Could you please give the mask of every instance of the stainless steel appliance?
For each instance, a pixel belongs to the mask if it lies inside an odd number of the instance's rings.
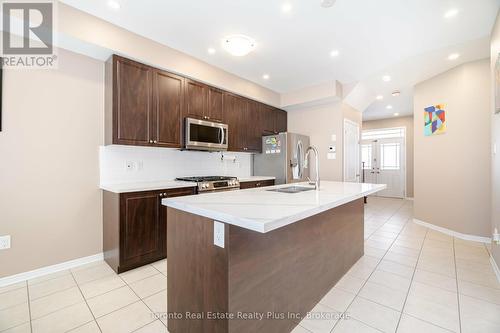
[[[222,151],[228,150],[228,125],[209,121],[191,118],[185,118],[185,148],[193,150]]]
[[[239,181],[236,177],[218,176],[202,176],[198,177],[182,177],[176,178],[176,180],[183,181],[196,182],[198,186],[198,193],[202,193],[220,191],[238,190],[240,187]]]
[[[285,132],[276,135],[264,136],[262,139],[262,153],[254,155],[254,174],[261,176],[272,176],[276,177],[275,183],[279,184],[299,182],[307,181],[309,176],[309,171],[304,165],[305,153],[310,144],[309,136]]]

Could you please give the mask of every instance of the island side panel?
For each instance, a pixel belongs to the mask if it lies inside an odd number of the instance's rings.
[[[197,332],[216,333],[224,333],[228,331],[228,325],[227,320],[210,320],[206,318],[207,312],[217,312],[226,313],[228,309],[228,270],[227,261],[228,253],[227,248],[221,248],[214,245],[213,240],[213,221],[209,219],[168,207],[167,240],[168,261],[167,276],[167,308],[169,312],[182,314],[183,319],[168,318],[168,330],[172,333]],[[185,317],[186,312],[195,313],[201,313],[206,316],[202,319],[189,319]],[[228,226],[226,225],[226,243],[228,238]]]
[[[301,319],[288,318],[288,313],[299,313],[303,316],[310,311],[364,253],[364,211],[363,198],[349,203],[265,234],[255,232],[234,226],[229,226],[229,311],[235,313],[240,311],[246,313],[256,312],[261,313],[274,312],[278,315],[285,313],[285,320],[233,320],[229,322],[229,332],[264,332],[281,333],[289,332]]]

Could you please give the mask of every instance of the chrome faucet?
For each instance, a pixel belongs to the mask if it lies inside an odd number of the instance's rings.
[[[311,151],[313,151],[315,155],[316,179],[314,182],[308,177],[309,184],[311,185],[315,185],[315,190],[319,190],[320,189],[320,185],[319,164],[319,156],[318,152],[316,148],[312,146],[309,146],[307,150],[305,156],[304,164],[304,168],[308,168],[308,158]]]

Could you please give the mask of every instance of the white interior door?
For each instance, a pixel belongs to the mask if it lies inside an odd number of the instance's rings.
[[[401,136],[393,137],[381,134],[375,139],[366,139],[361,142],[361,160],[362,158],[364,180],[366,183],[387,184],[387,189],[377,193],[378,196],[404,198],[405,196],[405,151],[404,130]]]
[[[344,135],[343,139],[344,145],[343,144],[344,172],[344,181],[349,182],[360,182],[360,131],[359,124],[344,118]]]

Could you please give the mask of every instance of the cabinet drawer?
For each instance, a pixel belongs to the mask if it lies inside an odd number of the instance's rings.
[[[240,189],[244,189],[262,187],[271,186],[275,185],[275,180],[260,180],[262,181],[257,181],[241,182],[240,185]]]

